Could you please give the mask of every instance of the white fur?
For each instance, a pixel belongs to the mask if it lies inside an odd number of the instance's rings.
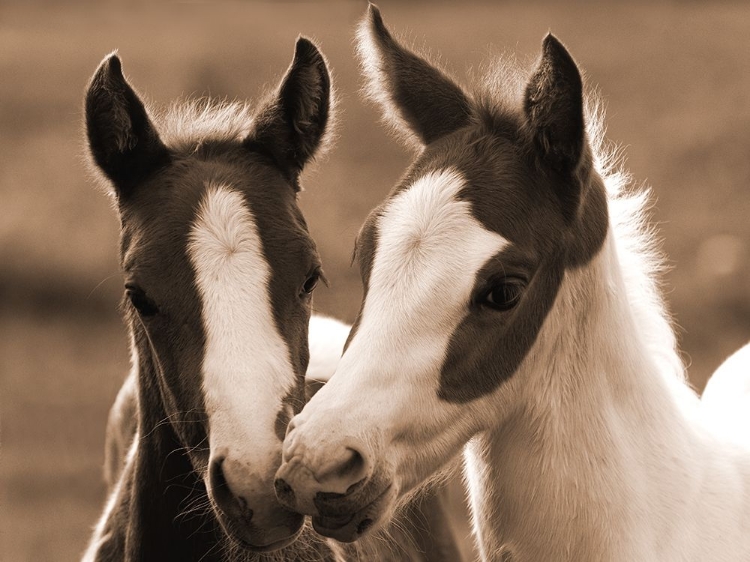
[[[701,423],[698,400],[674,370],[667,369],[665,357],[674,352],[672,335],[650,342],[647,322],[659,322],[664,312],[640,292],[643,286],[628,287],[619,263],[612,231],[602,252],[589,267],[567,274],[555,307],[547,319],[532,354],[504,392],[511,392],[523,405],[520,414],[474,439],[466,450],[466,467],[482,557],[493,561],[505,544],[515,560],[721,561],[750,559],[750,503],[743,490],[750,481],[750,454],[714,438]],[[633,253],[627,260],[634,266],[637,256]],[[660,356],[649,350],[661,346]]]
[[[174,102],[163,114],[156,114],[161,138],[171,149],[189,153],[206,142],[213,141],[239,142],[249,134],[253,121],[253,106],[246,102],[219,102],[206,98]]]
[[[705,409],[687,384],[671,326],[654,277],[660,263],[642,219],[645,196],[622,194],[627,176],[609,170],[606,154],[602,152],[596,118],[589,132],[597,152],[596,163],[609,191],[610,230],[601,252],[587,265],[567,272],[555,302],[530,352],[515,374],[493,393],[460,407],[434,399],[447,338],[460,317],[457,310],[467,298],[467,280],[476,273],[478,259],[491,256],[492,238],[462,217],[451,204],[436,203],[455,183],[449,170],[423,184],[437,193],[423,193],[416,185],[393,198],[378,221],[378,244],[360,327],[331,382],[302,410],[291,444],[308,456],[307,466],[325,466],[320,460],[346,442],[346,434],[364,445],[381,465],[392,467],[395,486],[404,489],[427,476],[443,456],[465,442],[465,467],[477,538],[483,560],[502,560],[509,552],[514,562],[542,561],[701,562],[750,560],[750,447],[717,430],[715,411],[726,408],[734,420],[747,417],[747,349],[717,373],[717,383],[708,386]],[[452,285],[443,286],[446,271],[453,271]],[[430,240],[447,241],[450,252],[444,248]],[[447,211],[447,220],[431,220]],[[750,426],[741,429],[747,437]]]
[[[706,422],[719,435],[745,446],[750,446],[750,344],[746,344],[727,359],[710,378],[701,398],[702,411]]]
[[[239,193],[223,186],[210,186],[191,232],[189,255],[195,271],[196,283],[201,301],[206,338],[203,366],[203,395],[211,429],[209,439],[212,454],[228,454],[224,468],[227,479],[231,478],[233,458],[244,466],[251,465],[255,471],[274,462],[274,454],[280,447],[273,428],[282,399],[295,384],[295,373],[290,363],[288,348],[276,327],[267,287],[270,276],[253,216]]]
[[[467,182],[456,169],[449,169],[427,174],[389,201],[377,223],[378,244],[374,258],[366,303],[361,322],[331,381],[313,397],[307,407],[295,419],[295,433],[304,439],[311,466],[327,466],[340,449],[338,439],[357,439],[376,423],[391,435],[418,426],[426,448],[457,451],[460,445],[441,435],[444,425],[458,420],[459,406],[453,406],[445,413],[445,404],[437,398],[438,380],[433,376],[442,363],[451,334],[466,314],[477,271],[494,255],[509,244],[504,238],[483,228],[470,211],[470,203],[456,198]],[[405,492],[418,483],[413,472],[394,484]],[[307,420],[306,412],[323,411],[328,414],[324,419]],[[416,459],[410,449],[403,451],[402,461],[410,466]],[[294,453],[293,442],[285,442],[285,457]],[[365,381],[368,387],[365,396],[356,389]],[[368,446],[360,441],[353,448]],[[435,413],[425,420],[424,412]],[[340,482],[343,490],[351,483]],[[400,407],[405,403],[411,406],[407,409]]]
[[[344,345],[349,334],[351,326],[333,318],[315,314],[310,318],[308,338],[310,357],[305,379],[323,382],[327,382],[334,373],[342,355]]]

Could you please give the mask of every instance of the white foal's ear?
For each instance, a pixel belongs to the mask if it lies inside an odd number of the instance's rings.
[[[121,62],[117,54],[111,54],[101,62],[88,87],[85,99],[85,115],[87,135],[90,151],[96,164],[112,182],[116,196],[120,199],[127,196],[135,185],[169,161],[169,154],[151,121],[142,101],[123,76]]]
[[[367,82],[365,93],[381,106],[384,118],[402,135],[422,146],[426,145],[468,124],[472,114],[471,104],[465,92],[444,73],[433,65],[396,42],[384,24],[379,9],[370,3],[367,14],[360,24],[357,35],[357,49]]]
[[[606,194],[603,184],[586,180],[592,168],[590,149],[587,144],[585,125],[582,78],[575,61],[559,40],[549,33],[543,41],[542,56],[526,87],[524,102],[526,124],[540,165],[550,171],[555,178],[553,185],[567,224],[575,226],[575,235],[571,238],[567,258],[570,267],[586,263],[598,252],[606,236],[609,223]]]
[[[323,146],[331,126],[331,116],[333,102],[331,80],[326,62],[321,52],[308,38],[300,37],[297,41],[293,60],[273,97],[264,105],[256,116],[254,130],[245,141],[247,146],[260,147],[271,154],[276,162],[289,177],[295,180],[305,166]]]
[[[526,87],[524,102],[524,109],[527,120],[537,151],[545,163],[558,173],[569,176],[575,173],[583,155],[585,134],[583,96],[581,75],[576,64],[570,54],[558,39],[549,33],[543,41],[542,56]]]

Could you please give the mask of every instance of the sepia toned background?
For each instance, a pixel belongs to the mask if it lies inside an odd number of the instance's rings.
[[[122,283],[117,264],[117,220],[106,197],[94,187],[86,171],[80,102],[88,79],[103,56],[117,47],[131,82],[158,106],[189,94],[251,99],[276,82],[290,60],[298,33],[314,37],[332,64],[341,98],[339,140],[331,155],[304,175],[303,207],[332,285],[316,292],[316,308],[351,322],[361,297],[358,273],[349,267],[353,239],[368,210],[381,200],[408,164],[409,153],[385,134],[374,109],[360,101],[358,72],[352,56],[353,27],[367,4],[355,1],[332,3],[102,3],[0,3],[0,458],[0,558],[5,562],[75,560],[81,555],[105,496],[101,475],[105,416],[129,365],[125,334],[117,312]],[[609,138],[623,145],[635,183],[654,187],[653,216],[671,267],[663,279],[693,386],[699,390],[723,357],[750,339],[750,73],[750,3],[698,3],[532,2],[439,3],[380,1],[384,17],[392,29],[436,54],[460,81],[495,53],[510,50],[531,63],[548,29],[562,39],[607,100]]]

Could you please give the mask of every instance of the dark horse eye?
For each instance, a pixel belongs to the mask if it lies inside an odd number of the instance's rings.
[[[507,279],[494,285],[481,296],[480,303],[481,304],[498,311],[506,311],[515,307],[520,301],[523,290],[523,284],[518,281]]]
[[[307,296],[311,295],[318,283],[320,279],[321,275],[320,271],[316,271],[308,277],[302,287],[302,295]]]
[[[147,317],[152,316],[158,313],[158,308],[152,300],[148,298],[142,289],[133,285],[126,285],[126,294],[131,303],[141,316]]]

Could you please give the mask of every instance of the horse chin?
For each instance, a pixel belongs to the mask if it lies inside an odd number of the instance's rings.
[[[395,488],[389,484],[374,500],[363,507],[352,513],[330,516],[320,514],[312,516],[312,526],[316,532],[326,537],[332,538],[340,542],[349,543],[359,539],[376,529],[383,522],[389,519],[395,505],[396,495]]]
[[[292,535],[284,539],[279,540],[267,545],[259,546],[242,541],[238,541],[241,546],[247,550],[254,553],[268,553],[282,549],[294,543],[298,538],[302,531],[302,527],[300,525],[300,529]]]
[[[287,512],[284,522],[277,526],[270,528],[260,528],[252,523],[247,524],[236,521],[219,512],[217,514],[220,525],[231,542],[245,550],[256,553],[265,553],[275,551],[288,546],[297,540],[301,533],[304,525],[304,516],[293,512]]]

